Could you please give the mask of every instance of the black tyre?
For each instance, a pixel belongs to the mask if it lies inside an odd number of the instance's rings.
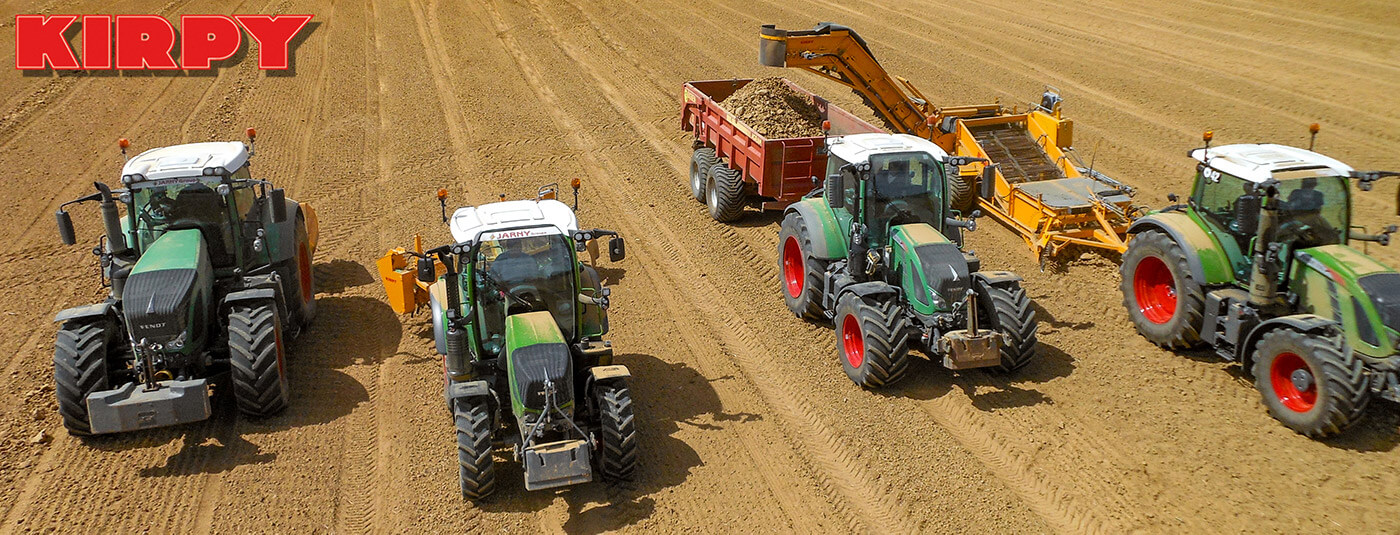
[[[810,232],[804,219],[796,211],[786,215],[782,224],[779,239],[779,251],[780,291],[789,310],[799,317],[823,322],[827,320],[823,306],[824,278],[827,266],[827,261],[815,258]]]
[[[1199,344],[1204,305],[1204,293],[1200,284],[1191,273],[1186,256],[1180,245],[1163,233],[1156,231],[1147,231],[1136,235],[1129,243],[1120,267],[1121,280],[1120,287],[1128,314],[1140,334],[1157,345],[1170,349],[1191,347]]]
[[[457,448],[459,463],[459,479],[462,496],[466,499],[475,501],[484,499],[495,491],[495,463],[493,453],[493,432],[495,428],[489,403],[484,398],[456,398],[453,403],[453,414],[456,432]]]
[[[1263,402],[1272,416],[1291,429],[1313,438],[1323,438],[1342,432],[1361,418],[1370,400],[1370,393],[1362,362],[1352,354],[1339,337],[1311,335],[1288,329],[1279,329],[1264,334],[1253,353],[1253,371],[1256,387],[1261,393]]]
[[[1031,302],[1024,289],[1016,285],[1006,285],[998,287],[992,286],[985,287],[979,297],[982,301],[985,315],[990,321],[988,327],[1002,334],[1005,338],[1000,350],[1001,364],[990,369],[993,371],[1008,373],[1021,369],[1034,360],[1037,354],[1037,334],[1038,324]]]
[[[630,481],[634,479],[638,462],[638,440],[630,391],[623,383],[616,382],[596,386],[594,391],[600,419],[599,428],[599,446],[595,458],[598,470],[605,480],[614,481]]]
[[[837,335],[837,353],[845,372],[852,381],[864,388],[878,388],[894,383],[903,377],[908,367],[910,330],[899,308],[892,299],[862,298],[852,293],[846,293],[839,298],[835,312]]]
[[[950,207],[958,211],[965,217],[969,216],[975,200],[973,184],[971,180],[958,174],[948,174],[948,192]]]
[[[709,169],[717,163],[718,159],[714,150],[710,148],[699,148],[693,152],[689,175],[691,192],[694,199],[700,202],[706,202],[706,190],[709,178]]]
[[[710,214],[714,220],[722,222],[733,222],[742,216],[744,208],[744,197],[742,176],[738,171],[730,168],[722,161],[712,166],[709,171],[709,179],[707,191],[707,203]]]
[[[235,303],[228,314],[228,334],[232,385],[237,406],[243,414],[258,417],[269,416],[285,409],[289,401],[289,389],[285,366],[285,349],[281,324],[275,305],[272,301]]]
[[[308,327],[316,315],[315,289],[313,265],[313,254],[304,217],[298,210],[296,220],[295,231],[296,235],[295,244],[296,249],[292,257],[283,263],[278,273],[282,280],[283,295],[289,300],[290,324],[294,336],[299,335],[303,328]]]
[[[58,410],[64,425],[71,435],[90,435],[91,431],[86,399],[89,394],[109,388],[108,360],[109,346],[117,333],[115,323],[106,318],[97,320],[86,319],[66,321],[58,331],[55,345],[54,364],[55,391],[58,399]]]

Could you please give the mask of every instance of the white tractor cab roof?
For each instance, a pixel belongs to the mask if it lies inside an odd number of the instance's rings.
[[[149,149],[128,160],[122,169],[122,182],[131,186],[167,179],[209,176],[214,177],[236,171],[246,163],[249,157],[248,148],[241,142],[201,142]]]
[[[554,199],[496,202],[480,206],[459,208],[453,212],[449,224],[453,239],[459,243],[471,240],[481,241],[506,239],[555,233],[553,229],[569,237],[578,229],[577,219],[572,209],[564,203]],[[548,226],[544,229],[536,229],[532,232],[525,227]]]
[[[872,155],[902,152],[927,152],[940,161],[948,154],[931,141],[915,136],[904,134],[864,133],[828,138],[827,145],[830,153],[849,163],[857,163],[867,161]]]
[[[1190,156],[1214,169],[1254,183],[1261,183],[1274,177],[1275,173],[1291,171],[1314,170],[1321,176],[1348,176],[1353,168],[1335,159],[1308,150],[1277,144],[1233,144],[1207,148],[1191,150]]]

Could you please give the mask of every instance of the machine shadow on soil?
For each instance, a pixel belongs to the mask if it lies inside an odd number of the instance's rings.
[[[1001,409],[1030,406],[1055,402],[1039,390],[1017,385],[1027,383],[1036,384],[1069,376],[1075,368],[1074,357],[1053,345],[1040,341],[1038,345],[1039,358],[1013,376],[1009,376],[988,372],[963,372],[951,374],[937,363],[927,359],[912,359],[910,377],[895,389],[883,395],[926,401],[943,397],[955,387],[961,389],[970,400],[973,406],[985,412],[992,412]],[[979,392],[979,387],[992,387],[992,392]]]
[[[704,463],[696,451],[682,439],[674,436],[686,426],[695,427],[707,433],[761,419],[761,415],[746,413],[727,413],[712,383],[734,379],[731,375],[712,379],[680,362],[670,362],[651,355],[631,353],[616,356],[616,361],[636,371],[638,377],[667,377],[668,381],[637,381],[633,387],[637,392],[637,413],[649,416],[638,420],[639,435],[646,440],[636,481],[616,487],[593,485],[566,487],[550,492],[526,491],[522,483],[521,467],[514,463],[498,463],[498,486],[496,495],[477,505],[487,512],[535,512],[549,507],[557,497],[563,497],[568,504],[570,513],[563,529],[569,533],[592,533],[622,529],[650,516],[656,504],[650,496],[683,483],[694,468]],[[682,403],[666,402],[659,400],[686,400]],[[507,451],[498,451],[497,456],[508,455]]]

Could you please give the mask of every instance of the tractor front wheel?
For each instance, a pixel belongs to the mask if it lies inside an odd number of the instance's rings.
[[[599,432],[599,443],[595,458],[599,471],[604,479],[611,481],[630,481],[634,479],[638,460],[638,439],[634,417],[633,406],[629,390],[623,383],[611,383],[596,386],[594,390],[595,400],[600,419]]]
[[[691,192],[694,199],[699,202],[706,202],[706,189],[709,178],[709,170],[719,161],[714,150],[710,148],[698,148],[693,152],[689,175]]]
[[[1037,335],[1038,323],[1030,300],[1025,291],[1017,285],[1003,287],[987,286],[979,297],[986,303],[984,311],[990,321],[989,327],[1005,336],[1000,351],[1001,364],[990,369],[998,372],[1009,373],[1023,368],[1033,360],[1037,353]]]
[[[718,162],[710,168],[707,192],[709,212],[713,219],[720,222],[731,222],[737,220],[743,215],[744,203],[743,179],[739,171],[732,169],[723,162]]]
[[[457,450],[459,461],[459,477],[462,496],[467,500],[479,501],[491,495],[495,489],[495,467],[492,441],[494,428],[489,405],[483,398],[458,398],[453,401],[453,413],[456,432]]]
[[[289,389],[285,365],[285,350],[282,327],[275,303],[269,300],[234,304],[228,316],[228,337],[232,384],[237,406],[242,413],[256,417],[269,416],[285,409],[289,401]]]
[[[55,390],[58,400],[58,410],[64,425],[71,435],[90,435],[91,430],[86,398],[91,393],[107,389],[109,385],[107,358],[109,345],[112,341],[116,330],[115,323],[104,318],[96,320],[69,320],[58,331],[55,345],[54,364]]]
[[[852,293],[846,293],[840,297],[836,307],[837,353],[845,372],[852,381],[864,388],[878,388],[894,383],[903,377],[908,367],[910,329],[897,304],[890,299],[864,298]]]
[[[1339,337],[1310,335],[1289,329],[1279,329],[1264,334],[1253,353],[1253,371],[1256,387],[1261,393],[1263,402],[1273,417],[1298,433],[1314,438],[1323,438],[1340,433],[1360,419],[1371,398],[1363,363],[1346,348]]]
[[[1187,348],[1199,344],[1204,305],[1204,293],[1200,283],[1192,274],[1181,246],[1165,234],[1157,231],[1147,231],[1136,235],[1129,243],[1120,267],[1121,280],[1120,287],[1128,314],[1140,334],[1157,345],[1168,349]]]
[[[809,230],[805,221],[797,212],[786,214],[782,224],[779,239],[779,268],[781,276],[781,290],[786,304],[790,311],[799,317],[817,321],[826,321],[825,310],[823,305],[824,277],[826,270],[826,261],[818,259],[813,255],[814,250]]]

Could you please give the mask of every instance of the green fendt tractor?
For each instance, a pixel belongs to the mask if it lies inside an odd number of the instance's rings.
[[[1130,229],[1132,237],[1121,266],[1123,301],[1139,333],[1164,348],[1184,348],[1205,344],[1251,373],[1268,411],[1287,427],[1315,439],[1339,433],[1359,419],[1374,393],[1399,401],[1400,343],[1400,274],[1349,245],[1360,240],[1388,245],[1394,225],[1377,234],[1368,234],[1352,220],[1349,180],[1358,179],[1361,190],[1370,190],[1376,180],[1393,172],[1358,172],[1339,161],[1308,150],[1273,144],[1237,144],[1210,148],[1211,133],[1205,133],[1206,146],[1189,152],[1199,163],[1190,199],[1137,220]]]
[[[836,323],[838,357],[851,381],[869,389],[893,383],[906,373],[911,348],[940,358],[949,369],[991,368],[1010,372],[1026,365],[1036,356],[1036,322],[1031,303],[1015,274],[1003,271],[982,271],[976,255],[962,250],[962,230],[975,230],[975,219],[961,220],[948,208],[947,173],[974,160],[950,156],[930,141],[909,135],[860,134],[828,139],[828,170],[825,185],[786,210],[778,244],[781,290],[788,308],[799,317]]]
[[[481,500],[495,491],[495,448],[509,445],[516,460],[523,463],[525,489],[536,490],[590,482],[596,474],[607,480],[631,480],[637,467],[638,444],[628,381],[631,373],[625,366],[612,364],[613,348],[603,337],[608,331],[609,290],[603,287],[597,268],[579,261],[580,252],[596,258],[596,241],[607,236],[610,261],[621,261],[626,253],[623,239],[610,230],[580,230],[573,209],[554,199],[554,187],[547,186],[532,200],[499,202],[457,209],[450,218],[442,211],[456,243],[421,252],[394,249],[380,259],[379,268],[392,304],[399,313],[410,312],[426,301],[430,308],[437,351],[444,356],[446,400],[455,421],[461,492],[465,499]],[[408,268],[407,256],[418,256],[416,268]]]
[[[73,203],[99,202],[105,232],[92,252],[100,257],[102,284],[111,288],[104,302],[65,310],[55,318],[61,324],[55,345],[54,372],[59,411],[69,432],[75,435],[113,433],[200,421],[210,417],[210,385],[232,390],[240,412],[261,417],[284,409],[289,398],[285,361],[285,339],[308,325],[315,313],[311,260],[316,244],[316,217],[310,206],[292,201],[268,182],[251,177],[249,164],[255,132],[248,128],[249,144],[234,142],[197,143],[150,149],[126,161],[122,173],[123,190],[96,183],[97,192],[64,204],[55,215],[64,244],[77,243],[73,223],[65,207]],[[120,140],[123,155],[130,143]]]

